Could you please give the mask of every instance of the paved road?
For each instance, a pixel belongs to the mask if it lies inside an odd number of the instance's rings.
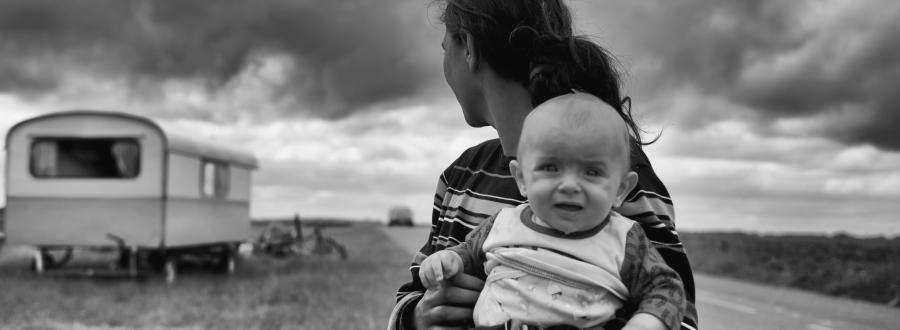
[[[799,290],[768,286],[701,274],[696,274],[697,299],[702,329],[719,330],[757,330],[761,329],[784,330],[900,330],[900,309],[894,309],[879,305],[852,300],[831,297]],[[401,248],[412,253],[419,249],[427,237],[428,227],[403,228],[393,227],[383,227],[385,233],[393,239]]]

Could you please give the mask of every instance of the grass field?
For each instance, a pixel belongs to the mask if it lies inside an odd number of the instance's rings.
[[[406,269],[411,256],[387,240],[377,224],[360,224],[346,227],[329,228],[323,232],[346,245],[349,255],[348,260],[342,261],[329,257],[300,257],[284,260],[256,256],[242,260],[237,273],[230,276],[204,270],[184,271],[175,284],[167,285],[159,275],[133,280],[124,278],[108,279],[36,276],[20,265],[6,264],[0,267],[0,329],[383,329],[394,302],[394,292],[409,275]]]
[[[900,252],[900,238],[872,237],[853,237],[845,235],[837,235],[830,237],[815,235],[764,235],[744,233],[681,233],[684,243],[689,252],[694,271],[772,285],[789,287],[818,292],[840,297],[864,300],[900,308],[900,262],[897,256]]]

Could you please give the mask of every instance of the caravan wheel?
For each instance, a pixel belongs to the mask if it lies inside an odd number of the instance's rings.
[[[37,249],[33,255],[31,266],[33,272],[39,275],[43,274],[45,269],[44,262],[44,255],[40,249]]]
[[[226,264],[226,271],[228,274],[232,274],[235,272],[236,268],[236,258],[234,253],[230,253],[227,257]]]
[[[228,274],[232,274],[236,271],[237,263],[237,244],[229,244],[220,244],[217,254],[218,254],[214,266],[218,270]]]
[[[171,284],[175,282],[176,278],[177,269],[176,265],[175,260],[170,258],[164,262],[164,266],[165,280],[167,284]]]

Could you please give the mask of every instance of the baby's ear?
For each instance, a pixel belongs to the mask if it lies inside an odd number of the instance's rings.
[[[617,191],[615,203],[615,207],[620,207],[629,193],[632,191],[637,184],[639,178],[637,173],[633,171],[629,171],[622,179],[619,186]]]
[[[519,191],[522,196],[526,196],[526,188],[524,182],[525,182],[523,173],[521,169],[517,160],[511,160],[509,164],[510,173],[512,174],[515,180],[518,187]]]

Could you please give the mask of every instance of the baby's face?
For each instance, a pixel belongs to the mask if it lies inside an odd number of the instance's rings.
[[[600,120],[591,124],[574,127],[559,124],[557,113],[544,116],[538,113],[526,123],[518,157],[520,188],[527,197],[535,215],[548,225],[565,233],[588,230],[598,225],[606,218],[622,192],[622,179],[629,171],[626,154],[628,139],[623,126],[613,121]]]

